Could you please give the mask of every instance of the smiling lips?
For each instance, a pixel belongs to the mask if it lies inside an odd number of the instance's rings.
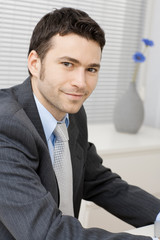
[[[72,99],[77,100],[81,99],[85,94],[83,93],[84,94],[81,93],[77,94],[79,93],[74,93],[70,92],[72,93],[68,92],[65,92],[65,93],[68,97]]]

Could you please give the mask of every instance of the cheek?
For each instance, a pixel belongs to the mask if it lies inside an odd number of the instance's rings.
[[[46,78],[46,76],[42,79],[44,80],[39,80],[38,84],[38,88],[41,93],[42,94],[46,96],[49,95],[47,96],[51,95],[52,92],[55,87],[54,88],[53,83],[53,82],[49,80],[51,79]]]
[[[88,88],[91,93],[94,89],[95,89],[97,84],[98,78],[94,79],[95,80],[91,79],[88,83]]]

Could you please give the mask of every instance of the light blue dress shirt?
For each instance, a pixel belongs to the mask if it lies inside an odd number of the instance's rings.
[[[53,165],[54,161],[54,145],[55,137],[53,133],[54,130],[57,124],[57,121],[52,115],[39,101],[36,97],[34,94],[34,96],[35,100],[40,117],[43,127],[45,135],[47,142],[50,155],[52,162]],[[65,122],[67,127],[68,127],[69,123],[69,117],[67,113],[66,115],[62,121],[60,122]],[[153,238],[153,240],[158,240],[158,238]],[[159,216],[160,219],[160,213],[157,217]]]
[[[57,121],[52,115],[39,101],[34,94],[34,97],[36,104],[40,117],[44,131],[48,147],[50,155],[52,162],[53,165],[54,161],[54,145],[55,137],[53,133],[54,130],[57,124]],[[62,121],[60,122],[65,122],[67,127],[69,126],[69,117],[67,113],[66,115]]]

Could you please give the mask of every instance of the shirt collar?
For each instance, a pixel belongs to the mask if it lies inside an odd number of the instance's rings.
[[[37,107],[40,117],[44,131],[44,132],[47,140],[48,142],[51,137],[53,132],[57,124],[57,121],[52,115],[39,101],[35,95],[34,96],[34,97]],[[66,115],[62,121],[59,122],[65,122],[67,127],[69,126],[69,116],[67,113]]]

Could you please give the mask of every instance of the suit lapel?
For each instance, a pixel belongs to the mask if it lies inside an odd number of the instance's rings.
[[[30,78],[29,78],[23,83],[24,84],[18,85],[16,93],[18,98],[18,101],[22,106],[24,110],[33,124],[37,130],[39,134],[43,140],[46,144],[47,146],[47,144],[44,132],[42,125],[37,108],[34,98],[31,85]]]
[[[72,190],[75,190],[76,183],[75,185],[76,179],[76,172],[75,170],[77,166],[76,163],[77,162],[76,159],[78,154],[76,150],[76,144],[77,140],[76,142],[78,135],[78,130],[76,125],[75,122],[74,124],[75,120],[72,115],[69,116],[70,122],[68,131],[69,135],[69,143],[71,158],[72,163],[73,175],[73,187],[74,189]]]
[[[83,180],[83,175],[84,157],[84,152],[81,146],[78,141],[79,134],[79,130],[76,123],[75,117],[74,115],[70,115],[70,123],[68,131],[69,133],[69,144],[71,156],[73,173],[73,197],[75,214],[79,211],[79,207],[77,204],[80,200],[82,196],[80,192],[81,186],[81,184]],[[78,207],[78,211],[77,209]]]
[[[58,205],[59,199],[59,194],[57,182],[53,169],[52,164],[49,153],[46,140],[45,135],[39,115],[35,102],[33,95],[32,90],[30,79],[29,77],[24,83],[14,88],[14,91],[19,102],[23,108],[23,109],[33,124],[40,136],[43,141],[44,145],[43,152],[40,153],[41,159],[40,166],[38,170],[38,173],[41,179],[42,183],[49,192],[50,192],[57,203]],[[46,148],[46,151],[44,151],[44,148]]]

